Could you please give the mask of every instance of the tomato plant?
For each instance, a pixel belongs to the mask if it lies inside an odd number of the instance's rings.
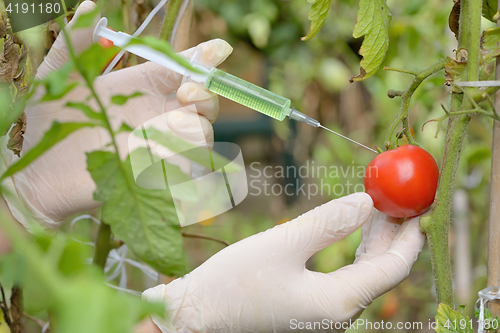
[[[373,198],[375,208],[390,216],[401,218],[414,216],[422,213],[429,208],[434,199],[438,181],[439,173],[438,167],[433,157],[423,149],[419,147],[411,145],[405,145],[396,149],[387,151],[380,154],[368,165],[365,174],[364,183],[366,192]]]
[[[366,135],[365,139],[388,147],[395,146],[404,134],[410,144],[380,154],[370,165],[377,178],[368,180],[366,188],[374,199],[377,208],[393,216],[413,216],[429,208],[435,198],[432,212],[420,219],[421,229],[427,236],[437,301],[443,304],[439,314],[444,323],[460,316],[452,311],[455,305],[454,296],[461,274],[455,274],[453,282],[449,241],[453,196],[456,184],[461,187],[462,177],[456,175],[463,149],[471,170],[476,170],[478,157],[489,159],[489,146],[484,147],[484,140],[489,140],[490,119],[500,120],[493,98],[498,87],[461,86],[460,81],[492,80],[495,61],[500,54],[500,28],[491,28],[497,21],[497,0],[468,0],[392,3],[385,0],[340,1],[314,0],[310,12],[311,28],[304,40],[310,40],[325,25],[314,41],[303,43],[298,42],[305,21],[304,8],[309,6],[305,0],[282,1],[278,0],[238,1],[230,0],[196,0],[196,38],[204,40],[223,37],[237,45],[234,57],[243,59],[241,68],[253,74],[260,73],[253,61],[257,48],[264,54],[265,68],[273,68],[263,82],[268,80],[272,91],[298,97],[294,101],[326,122],[345,123],[345,132],[351,136],[356,131]],[[8,148],[20,155],[25,124],[23,100],[42,57],[14,32],[0,0],[0,57],[6,61],[0,64],[0,81],[8,84],[7,89],[0,90],[0,131],[4,136],[15,121]],[[59,288],[50,282],[64,280],[58,269],[47,271],[61,247],[56,238],[53,251],[46,255],[41,249],[26,247],[19,255],[33,266],[32,280],[25,283],[61,296],[71,290]],[[138,28],[152,2],[107,0],[103,2],[103,14],[115,20],[111,25],[130,33]],[[101,48],[97,47],[74,61],[82,60],[78,69],[90,73],[84,85],[91,90],[93,76],[106,67],[102,51],[115,51],[110,40],[100,39]],[[284,123],[274,122],[276,133],[288,151],[293,138],[293,152],[307,152],[313,149],[315,138],[309,141],[310,133],[299,128],[296,140]],[[183,0],[171,0],[160,28],[159,39],[172,40]],[[95,248],[94,262],[101,269],[116,235],[104,227],[98,231],[103,245]],[[342,159],[340,166],[361,161],[363,155],[337,144],[337,154],[325,153],[326,158]],[[446,138],[443,144],[422,132],[416,131],[429,116],[438,125],[436,135],[446,124]],[[49,91],[69,93],[67,79],[72,68],[43,82]],[[480,207],[471,205],[471,210],[483,215],[471,217],[469,222],[486,220],[488,199],[476,192],[470,194],[470,204],[482,202]],[[69,133],[82,124],[57,124],[45,135],[53,145],[64,136],[59,132]],[[96,121],[106,119],[107,105],[97,112],[84,103],[72,104]],[[419,157],[423,151],[418,144],[426,148],[442,151],[440,175],[434,160]],[[90,157],[90,166],[109,176],[108,165],[97,163],[111,157],[109,153]],[[118,158],[114,158],[117,183],[122,184],[127,171]],[[80,297],[59,298],[53,302],[73,301],[75,313],[87,307],[80,302]],[[112,217],[124,226],[134,226],[133,216]],[[478,232],[464,230],[480,245],[486,239]],[[155,249],[174,252],[167,242],[156,242]],[[145,245],[137,237],[124,241],[130,245]],[[112,192],[133,195],[135,189],[123,188]],[[81,297],[87,297],[85,290],[75,281],[73,291],[81,290]],[[457,38],[443,32],[447,22]],[[121,300],[107,294],[105,299],[121,305]],[[380,317],[391,317],[396,310],[392,307]],[[490,202],[499,201],[493,185]],[[427,300],[423,297],[410,306],[414,309]],[[472,142],[473,134],[479,132],[483,141]],[[350,79],[354,84],[349,86],[348,79],[359,66],[359,74]],[[471,143],[477,145],[476,154],[469,154]],[[110,211],[118,200],[106,200]],[[63,95],[53,93],[47,100],[60,99]],[[137,59],[120,61],[124,68]],[[143,220],[146,229],[154,226],[147,218]],[[488,285],[499,285],[498,280],[488,278]],[[449,91],[452,99],[445,104],[444,97]],[[423,264],[429,270],[428,257],[423,256]],[[456,237],[455,246],[467,247]],[[475,249],[474,256],[479,264],[481,256]],[[81,331],[96,331],[80,324]],[[41,155],[49,145],[45,145],[36,152]],[[95,318],[84,318],[86,324],[95,322]],[[100,292],[101,281],[92,282]],[[388,4],[396,8],[394,19]],[[412,286],[411,297],[424,293],[416,292]],[[16,265],[9,266],[2,263],[6,272]],[[119,319],[100,315],[111,322]],[[351,259],[351,253],[345,250],[345,258]],[[497,214],[490,214],[490,220],[495,221]],[[492,185],[500,178],[496,176],[491,179]],[[413,318],[417,311],[406,311]],[[398,109],[393,98],[401,101]],[[497,268],[488,266],[488,274]],[[360,103],[368,93],[367,103]],[[484,230],[479,222],[474,228]],[[406,68],[387,67],[397,64]],[[500,137],[498,125],[495,138]],[[472,119],[471,133],[467,128]],[[490,240],[498,238],[492,232]],[[472,279],[463,273],[465,281]],[[404,74],[402,79],[393,72]],[[404,90],[391,89],[406,86]],[[105,128],[112,136],[114,131]]]

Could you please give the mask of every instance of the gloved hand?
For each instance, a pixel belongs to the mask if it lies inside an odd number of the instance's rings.
[[[217,95],[205,90],[202,85],[189,82],[181,85],[182,76],[154,63],[147,63],[123,69],[98,78],[94,81],[94,86],[104,104],[108,106],[108,113],[111,117],[112,127],[117,130],[123,121],[134,128],[155,117],[167,113],[166,120],[167,126],[180,137],[199,145],[213,142],[213,130],[211,124],[216,119],[219,107]],[[85,128],[74,133],[48,151],[21,172],[6,180],[5,186],[18,197],[22,203],[43,226],[58,227],[70,214],[99,207],[99,203],[93,200],[94,182],[86,169],[86,152],[102,149],[111,141],[105,130],[100,128]],[[86,117],[78,110],[65,107],[68,102],[84,102],[90,92],[82,85],[73,90],[61,100],[37,104],[26,108],[27,124],[22,154],[24,154],[37,144],[55,120],[62,122],[86,121]],[[231,45],[217,38],[180,53],[187,58],[197,49],[201,51],[201,61],[211,66],[218,66],[232,51]],[[94,10],[95,4],[90,1],[84,1],[77,10],[75,17],[65,28],[69,33],[77,55],[91,45],[94,26],[83,29],[72,29],[72,25],[82,13]],[[64,36],[60,34],[38,71],[37,78],[44,78],[52,71],[62,67],[70,59]],[[5,146],[5,137],[1,143],[0,172],[17,159]],[[112,95],[129,95],[136,91],[143,92],[143,96],[132,99],[122,106],[113,105],[109,102]],[[128,133],[122,133],[117,136],[120,154],[123,158],[128,152]],[[23,224],[22,207],[17,207],[13,199],[9,205],[14,216]],[[172,111],[187,105],[194,105],[197,112]]]
[[[419,229],[419,217],[408,220],[401,225],[397,219],[388,217],[374,209],[370,196],[364,193],[357,193],[331,201],[291,221],[240,241],[220,251],[192,272],[165,285],[146,290],[142,297],[151,302],[166,302],[170,322],[154,319],[155,324],[164,332],[289,332],[300,327],[298,323],[332,321],[332,326],[324,331],[344,331],[348,326],[349,319],[355,318],[377,297],[398,285],[409,273],[424,245],[425,238]],[[355,263],[327,274],[310,271],[305,268],[306,261],[315,253],[352,233],[362,225],[362,242],[356,253]]]

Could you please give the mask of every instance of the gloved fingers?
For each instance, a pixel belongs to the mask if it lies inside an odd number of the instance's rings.
[[[388,216],[374,208],[369,221],[364,224],[361,230],[361,242],[356,252],[356,258],[355,262],[359,260],[366,260],[381,254],[387,251],[401,226],[402,221],[400,219]]]
[[[261,234],[263,244],[268,243],[278,248],[285,256],[298,259],[303,263],[315,253],[320,250],[345,237],[359,228],[362,224],[366,222],[371,214],[373,206],[373,202],[370,196],[365,193],[355,193],[339,199],[333,200],[308,212],[289,222],[277,226]]]
[[[219,110],[219,100],[217,95],[205,89],[202,84],[198,83],[190,82],[181,85],[177,91],[177,99],[181,105],[195,105],[197,113],[205,117],[212,123],[216,120]]]
[[[206,42],[201,43],[195,47],[193,47],[180,53],[184,57],[187,59],[191,59],[196,52],[201,52],[198,61],[203,64],[210,67],[216,67],[219,65],[232,53],[233,49],[230,44],[222,39],[213,39]]]
[[[211,123],[205,117],[193,112],[188,111],[195,108],[187,107],[189,108],[174,110],[167,113],[167,123],[172,132],[181,138],[197,146],[203,146],[207,145],[212,146],[214,141],[213,130]]]
[[[328,274],[337,279],[340,279],[348,290],[351,299],[362,308],[366,307],[377,297],[397,286],[400,283],[408,276],[424,245],[425,241],[425,235],[420,231],[419,216],[403,223],[389,248],[385,253],[367,260],[361,260],[352,265],[346,266],[336,271]]]
[[[183,76],[151,61],[140,65],[125,69],[133,72],[128,83],[134,87],[136,91],[150,91],[159,95],[167,94],[178,89],[181,84]],[[214,39],[209,41],[202,43],[197,46],[179,53],[186,58],[190,60],[196,50],[201,51],[199,61],[204,64],[210,67],[216,66],[223,62],[232,52],[232,48],[228,43],[221,39]]]
[[[425,235],[420,228],[420,215],[404,222],[394,238],[388,250],[384,255],[394,255],[398,256],[404,261],[406,268],[404,274],[409,275],[411,269],[418,258],[418,256],[422,250],[426,240]]]
[[[64,33],[69,32],[71,43],[77,55],[92,45],[92,37],[95,26],[100,18],[99,14],[91,26],[86,28],[72,29],[75,23],[82,14],[90,12],[96,8],[96,4],[92,1],[86,0],[80,4],[72,20],[61,32],[52,46],[47,56],[37,70],[37,78],[42,79],[46,77],[50,72],[59,69],[68,61],[70,57]]]

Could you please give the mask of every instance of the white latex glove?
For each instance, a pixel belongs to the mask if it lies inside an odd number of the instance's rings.
[[[202,85],[189,82],[181,85],[182,76],[154,63],[147,63],[123,69],[98,78],[94,81],[94,86],[104,104],[108,106],[108,113],[111,117],[112,127],[117,130],[123,122],[134,128],[157,116],[168,112],[165,126],[184,139],[200,145],[213,143],[213,130],[211,124],[216,119],[219,108],[217,95],[205,90]],[[57,227],[71,214],[98,207],[100,203],[93,201],[94,182],[86,169],[86,152],[102,149],[111,141],[105,130],[100,128],[85,128],[74,133],[48,151],[21,172],[6,180],[5,186],[19,198],[22,203],[43,226]],[[62,122],[87,121],[86,117],[78,110],[65,107],[67,102],[83,102],[89,95],[89,90],[82,86],[73,90],[61,100],[43,103],[26,108],[27,124],[22,154],[24,154],[37,144],[55,120]],[[231,46],[223,40],[217,39],[201,44],[180,54],[188,58],[197,49],[201,50],[201,61],[211,66],[218,66],[232,51]],[[79,7],[73,20],[66,27],[78,55],[91,45],[94,26],[84,29],[72,29],[72,24],[82,13],[93,10],[96,5],[90,1],[84,1]],[[66,63],[69,56],[64,36],[60,34],[38,71],[37,78],[43,78]],[[17,159],[6,147],[6,138],[0,138],[0,172]],[[137,91],[142,92],[143,96],[132,99],[122,106],[111,105],[109,101],[112,95],[128,95]],[[122,133],[117,136],[121,158],[128,154],[128,133]],[[13,202],[8,202],[13,214],[21,223],[25,222],[22,213],[23,209]],[[197,113],[175,110],[187,105],[194,105]]]
[[[166,285],[161,285],[143,292],[143,298],[149,301],[166,303],[170,322],[154,321],[163,332],[287,332],[294,331],[290,321],[305,322],[331,320],[335,323],[342,323],[356,317],[377,297],[396,286],[407,277],[425,242],[425,238],[419,229],[419,217],[400,224],[397,219],[388,217],[374,209],[370,196],[364,193],[357,193],[327,203],[291,221],[240,241],[220,251],[188,275],[177,279]],[[305,267],[306,261],[315,253],[352,233],[362,225],[362,242],[357,252],[355,263],[327,274],[310,271]],[[327,331],[345,331],[332,329]]]

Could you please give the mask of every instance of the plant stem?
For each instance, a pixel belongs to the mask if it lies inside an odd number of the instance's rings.
[[[85,75],[83,75],[84,72],[81,68],[69,36],[64,29],[62,32],[65,38],[71,60],[74,61],[77,68],[80,73],[83,76],[87,86],[91,92],[92,95],[95,99],[103,116],[103,124],[110,134],[112,144],[115,150],[115,154],[118,164],[126,179],[128,180],[127,174],[119,155],[119,151],[115,134],[113,130],[105,108],[95,90],[93,86],[93,82]],[[93,263],[104,269],[105,264],[110,251],[112,249],[111,240],[111,229],[109,225],[101,221],[93,259]],[[61,28],[63,26],[60,21]]]
[[[196,238],[209,240],[217,242],[226,245],[224,246],[229,246],[230,244],[229,242],[213,237],[200,234],[197,234],[182,232],[182,236],[188,238]]]
[[[122,14],[124,29],[126,33],[132,33],[132,30],[130,24],[130,20],[129,7],[130,7],[127,0],[121,0],[121,4]]]
[[[26,318],[32,321],[37,324],[40,328],[43,328],[47,323],[40,319],[36,317],[32,316],[25,312],[24,311],[23,316]]]
[[[473,95],[474,100],[478,103],[482,101],[487,97],[484,96],[490,96],[496,93],[500,88],[500,86],[496,86],[492,87],[488,87],[483,90],[475,92],[477,93]]]
[[[468,53],[467,76],[468,81],[476,81],[479,79],[480,63],[480,44],[481,28],[482,6],[482,0],[468,0],[469,6],[469,28]],[[473,91],[478,88],[469,87],[466,91]]]
[[[462,141],[468,126],[469,115],[464,116],[453,116],[449,119],[445,143],[445,147],[441,169],[439,183],[436,194],[436,198],[433,210],[429,216],[421,218],[421,228],[426,234],[430,250],[436,293],[437,303],[444,303],[454,308],[454,301],[452,283],[452,274],[448,238],[450,219],[449,219],[456,172],[462,146]],[[459,109],[462,103],[462,94],[453,94],[451,109]]]
[[[443,69],[448,60],[449,59],[445,58],[436,63],[424,70],[418,73],[409,73],[415,75],[415,78],[410,85],[401,95],[402,102],[400,112],[394,122],[392,123],[387,132],[385,140],[386,146],[389,142],[395,145],[396,143],[393,138],[394,131],[401,122],[403,126],[403,132],[407,138],[410,144],[417,145],[412,136],[410,132],[408,117],[409,109],[411,98],[416,90],[425,79],[439,71]]]
[[[1,299],[0,304],[0,310],[2,310],[4,320],[9,327],[13,326],[12,325],[11,317],[10,316],[10,312],[5,295],[4,289],[1,283],[0,284],[0,295]]]
[[[101,221],[97,238],[95,245],[95,250],[93,259],[93,263],[104,270],[104,269],[109,253],[112,248],[111,243],[111,229],[109,225]]]
[[[469,0],[460,0],[460,8],[461,8],[460,12],[459,23],[458,46],[457,50],[459,50],[468,46],[469,20]]]
[[[421,227],[426,233],[430,249],[437,299],[437,303],[444,303],[454,308],[454,300],[452,284],[451,266],[448,239],[451,216],[451,209],[452,197],[455,186],[455,177],[461,153],[464,138],[472,115],[454,115],[449,118],[439,182],[436,194],[434,208],[430,215],[421,219]],[[472,81],[478,80],[479,74],[479,49],[482,0],[461,0],[461,6],[459,40],[458,50],[468,46],[467,80]],[[474,106],[474,101],[469,98],[464,98],[463,94],[453,93],[452,98],[450,113],[467,110]],[[473,95],[475,88],[464,90],[467,95]]]
[[[92,95],[98,105],[99,109],[103,116],[103,124],[110,134],[111,143],[115,151],[115,155],[119,167],[126,181],[129,188],[133,189],[133,185],[129,177],[123,162],[120,158],[118,145],[116,138],[116,134],[113,129],[105,108],[102,102],[94,88],[92,80],[85,75],[77,58],[69,36],[64,30],[62,30],[65,37],[66,42],[71,59],[74,61],[77,69],[84,78],[84,80]],[[111,235],[111,227],[102,221],[99,231],[98,238],[94,255],[94,263],[103,268],[110,250],[114,247],[113,246],[110,239]],[[61,27],[63,26],[59,19],[59,23]],[[98,246],[99,242],[103,245]]]
[[[418,72],[411,71],[403,69],[388,67],[384,67],[383,70],[387,70],[392,71],[403,73],[415,76],[419,75],[418,74]]]
[[[167,9],[166,13],[160,32],[159,38],[165,40],[170,41],[173,28],[177,19],[178,13],[183,0],[169,0]]]

